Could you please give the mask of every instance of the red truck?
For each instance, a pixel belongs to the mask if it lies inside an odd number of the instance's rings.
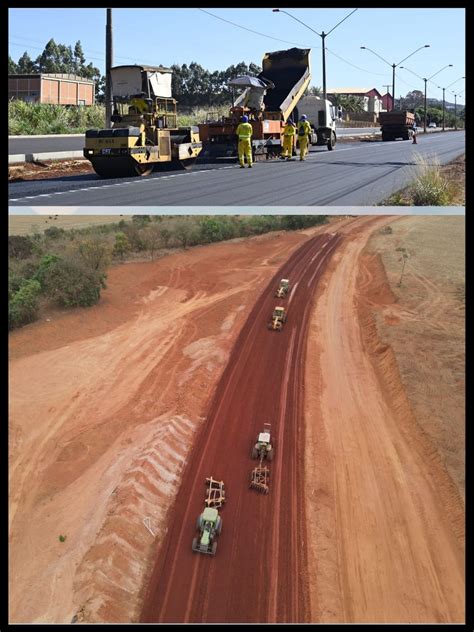
[[[379,122],[381,126],[382,140],[385,141],[395,140],[399,138],[407,141],[410,137],[412,128],[415,124],[415,116],[412,112],[400,110],[393,110],[389,112],[381,112],[379,115]]]

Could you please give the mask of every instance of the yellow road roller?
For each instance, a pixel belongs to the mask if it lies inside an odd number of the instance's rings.
[[[156,67],[135,65],[113,66],[111,73],[113,104],[112,127],[108,129],[93,129],[86,131],[85,138],[84,157],[90,161],[95,172],[101,177],[148,176],[155,167],[170,163],[184,169],[190,169],[196,160],[202,148],[198,126],[177,127],[177,101],[172,97],[171,88],[172,70],[161,66]]]

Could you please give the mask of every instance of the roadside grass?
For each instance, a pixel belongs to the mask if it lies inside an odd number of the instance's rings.
[[[425,157],[415,154],[415,180],[407,187],[394,193],[379,205],[384,206],[465,206],[465,154],[445,165],[441,165],[436,157]]]
[[[21,100],[9,100],[8,107],[8,135],[39,135],[85,133],[86,129],[97,128],[103,128],[105,124],[105,105],[97,104],[90,106],[66,106],[50,104],[27,103]],[[196,125],[203,122],[209,118],[219,118],[229,112],[229,106],[224,106],[192,109],[189,113],[180,113],[179,103],[177,122],[178,126],[185,126]]]
[[[381,230],[370,239],[366,252],[379,254],[395,299],[393,303],[374,307],[379,340],[391,346],[396,356],[402,381],[418,422],[438,447],[450,475],[464,497],[465,401],[465,218],[458,216],[418,216],[399,218],[390,225],[391,230]]]

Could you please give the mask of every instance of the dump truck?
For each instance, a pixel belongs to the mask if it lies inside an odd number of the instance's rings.
[[[253,489],[261,493],[268,494],[269,490],[270,472],[270,468],[262,463],[265,459],[269,461],[273,460],[274,448],[271,439],[271,425],[265,422],[263,432],[260,432],[255,443],[252,448],[251,457],[253,459],[259,458],[259,465],[251,471],[250,478],[249,488]]]
[[[412,129],[415,123],[415,116],[412,112],[401,110],[393,110],[389,112],[381,112],[379,115],[379,122],[381,126],[382,140],[387,141],[395,140],[399,138],[404,140],[408,140],[412,133]]]
[[[280,306],[274,308],[272,315],[271,320],[268,324],[268,329],[274,330],[281,331],[285,322],[287,316],[284,307]]]
[[[112,67],[111,72],[113,103],[112,127],[108,129],[91,129],[86,131],[85,138],[84,157],[90,161],[95,172],[101,177],[144,176],[149,175],[155,167],[170,163],[184,169],[190,169],[201,152],[202,147],[197,126],[177,127],[177,101],[172,97],[171,90],[172,70],[161,66],[124,65]]]
[[[275,297],[279,298],[283,298],[286,297],[289,292],[289,280],[287,279],[281,279],[279,286],[275,293]]]
[[[205,479],[207,491],[204,503],[205,507],[203,511],[196,520],[196,528],[199,532],[199,536],[193,538],[192,545],[192,551],[212,555],[216,555],[217,545],[217,536],[220,535],[222,528],[222,520],[218,510],[225,503],[226,499],[224,485],[223,481],[215,480],[212,476]]]
[[[200,138],[203,144],[202,156],[212,158],[237,157],[237,143],[236,130],[243,114],[247,114],[253,129],[252,148],[254,159],[266,159],[280,156],[284,124],[290,117],[297,118],[297,105],[310,82],[310,49],[291,48],[287,50],[265,53],[262,63],[262,71],[257,77],[267,88],[263,97],[263,107],[259,112],[249,106],[249,97],[252,86],[250,85],[234,100],[228,116],[219,120],[208,121],[199,125]]]
[[[336,125],[337,116],[335,108],[329,100],[314,96],[306,96],[301,99],[297,109],[300,115],[305,114],[311,125],[312,131],[310,141],[312,146],[326,146],[329,150],[333,150],[337,142]]]

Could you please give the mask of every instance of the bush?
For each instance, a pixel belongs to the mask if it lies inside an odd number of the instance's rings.
[[[52,226],[44,230],[44,235],[49,238],[56,239],[64,235],[65,233],[65,229],[54,226]]]
[[[448,182],[441,174],[439,161],[434,158],[429,159],[417,154],[414,159],[417,165],[417,176],[411,190],[413,206],[444,206],[449,204],[451,196]]]
[[[13,235],[8,237],[8,249],[9,257],[20,259],[25,259],[29,257],[32,253],[33,249],[33,242],[31,238],[27,236]]]
[[[45,270],[43,278],[43,286],[45,294],[58,305],[66,307],[86,307],[96,304],[100,299],[100,294],[101,288],[106,288],[105,281],[106,275],[98,271],[89,269],[83,264],[70,260],[64,260],[58,259],[50,264]]]
[[[22,282],[17,292],[14,293],[9,302],[9,328],[10,330],[32,322],[36,319],[38,311],[38,301],[41,290],[39,282],[33,279],[29,279]]]
[[[8,106],[9,135],[30,134],[43,134],[82,133],[91,128],[103,128],[105,124],[105,109],[104,105],[82,106],[66,106],[51,104],[27,103],[23,101],[11,99]]]
[[[119,257],[122,261],[125,255],[130,249],[130,245],[126,235],[122,232],[117,232],[115,235],[115,242],[113,248],[113,255]]]
[[[34,277],[40,284],[43,290],[44,288],[44,279],[47,271],[49,267],[60,259],[58,255],[54,254],[47,254],[42,257],[36,270]]]

